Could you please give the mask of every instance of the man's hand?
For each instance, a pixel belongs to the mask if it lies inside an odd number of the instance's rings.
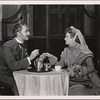
[[[36,49],[32,51],[29,57],[30,60],[35,59],[35,57],[39,55],[39,49]]]

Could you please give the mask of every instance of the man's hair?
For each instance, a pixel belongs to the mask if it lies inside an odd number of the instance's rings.
[[[25,23],[21,24],[23,23],[18,23],[14,26],[13,31],[14,36],[17,36],[17,32],[20,32],[22,30],[22,26],[23,26],[27,25]]]
[[[71,38],[75,38],[73,37],[77,34],[76,33],[73,29],[68,27],[69,28],[66,28],[64,33],[66,34],[68,32],[69,33]],[[75,40],[77,43],[80,43],[80,41],[78,37],[78,35]]]

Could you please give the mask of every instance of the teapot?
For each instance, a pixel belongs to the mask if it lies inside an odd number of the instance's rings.
[[[38,57],[34,62],[34,66],[36,67],[37,71],[41,71],[41,69],[43,66],[43,62],[40,61]]]

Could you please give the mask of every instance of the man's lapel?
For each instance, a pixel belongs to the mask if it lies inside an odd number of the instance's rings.
[[[15,51],[18,55],[21,60],[22,55],[22,51],[19,45],[16,40],[17,39],[13,39],[13,43]]]

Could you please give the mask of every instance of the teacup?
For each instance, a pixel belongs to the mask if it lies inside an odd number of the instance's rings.
[[[49,71],[48,70],[51,66],[51,64],[49,63],[44,63],[45,71]]]
[[[61,71],[61,66],[60,65],[56,65],[55,67],[55,71]]]

